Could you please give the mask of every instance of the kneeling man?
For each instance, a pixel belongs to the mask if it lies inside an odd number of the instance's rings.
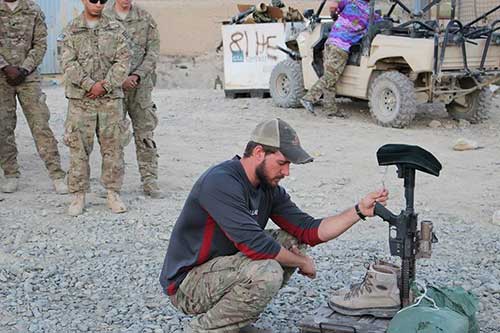
[[[237,156],[210,168],[196,181],[172,232],[160,280],[161,285],[175,307],[187,314],[197,315],[189,324],[185,332],[241,332],[243,328],[255,321],[297,268],[300,273],[312,279],[316,276],[315,264],[311,258],[304,253],[306,245],[313,246],[336,238],[366,216],[373,216],[375,202],[385,204],[389,194],[386,190],[369,193],[359,203],[335,216],[317,219],[300,210],[292,201],[284,188],[279,185],[280,180],[289,175],[290,163],[303,164],[314,160],[301,146],[295,130],[282,119],[274,119],[260,123],[254,130],[245,150],[243,158]],[[280,230],[265,231],[269,219],[279,226]]]

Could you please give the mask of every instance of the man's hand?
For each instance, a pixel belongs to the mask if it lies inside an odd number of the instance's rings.
[[[20,74],[20,72],[19,67],[10,65],[3,67],[2,70],[7,77],[9,79],[13,80],[17,78]]]
[[[124,90],[128,90],[135,89],[139,83],[139,76],[134,74],[129,76],[128,77],[124,82],[122,85],[122,87]]]
[[[359,203],[359,208],[362,214],[369,217],[374,217],[374,211],[375,203],[377,202],[385,206],[388,199],[389,192],[385,189],[381,189],[381,190],[367,194]]]
[[[9,66],[5,66],[2,70],[6,76],[7,78],[7,83],[12,86],[16,86],[22,83],[26,78],[29,74],[27,70],[23,68],[21,68],[17,66],[7,65]]]
[[[91,99],[95,99],[102,96],[106,94],[106,91],[103,86],[103,81],[99,81],[93,85],[90,91],[86,95],[86,97]]]
[[[311,257],[310,257],[306,255],[302,254],[296,246],[293,246],[291,250],[290,251],[296,255],[302,257],[303,261],[303,263],[297,268],[299,268],[299,272],[298,273],[308,277],[313,280],[316,276],[316,271],[314,262]]]

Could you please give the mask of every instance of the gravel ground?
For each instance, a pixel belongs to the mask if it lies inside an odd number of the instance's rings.
[[[74,219],[65,214],[70,197],[54,195],[42,162],[38,158],[24,118],[20,115],[17,136],[22,174],[19,193],[0,196],[0,332],[179,332],[183,322],[190,318],[175,311],[161,291],[158,278],[172,227],[193,182],[208,166],[241,153],[251,131],[257,122],[265,118],[280,117],[288,121],[298,130],[302,143],[317,159],[313,164],[292,167],[292,175],[282,182],[297,204],[316,217],[338,212],[351,205],[366,192],[379,187],[383,181],[391,193],[390,209],[397,212],[403,205],[403,188],[392,167],[387,170],[377,167],[375,152],[384,143],[401,143],[418,144],[434,153],[444,166],[440,178],[418,173],[415,197],[420,218],[433,220],[439,239],[431,259],[418,261],[418,278],[446,285],[461,285],[473,291],[480,300],[479,324],[483,332],[500,332],[500,226],[491,223],[491,217],[500,207],[499,147],[500,111],[498,98],[490,121],[479,125],[454,122],[436,107],[433,113],[423,112],[409,129],[398,130],[379,127],[373,123],[364,105],[350,103],[343,107],[353,115],[347,119],[330,119],[323,115],[315,117],[302,110],[286,110],[273,107],[269,99],[248,99],[226,100],[219,90],[156,90],[155,99],[159,108],[160,125],[156,133],[160,154],[160,183],[166,194],[163,200],[150,200],[142,197],[133,144],[126,149],[127,173],[122,193],[130,212],[115,216],[106,209],[105,200],[97,195],[101,188],[98,182],[99,153],[93,153],[92,191],[85,214]],[[318,276],[313,282],[297,274],[262,314],[257,325],[273,328],[275,332],[299,332],[295,324],[325,303],[331,292],[361,279],[364,274],[363,264],[376,257],[388,258],[387,226],[376,217],[357,225],[337,240],[313,248],[310,252],[317,264]],[[66,106],[62,88],[50,88],[46,90],[52,114],[51,124],[58,139],[62,137]],[[451,149],[458,137],[476,141],[482,149],[460,152]],[[64,167],[68,165],[68,149],[60,144]],[[427,125],[434,119],[441,126],[433,129]]]

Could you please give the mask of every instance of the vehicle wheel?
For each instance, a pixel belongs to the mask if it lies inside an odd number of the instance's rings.
[[[480,90],[477,90],[465,96],[465,103],[460,103],[457,101],[453,101],[446,106],[449,114],[456,120],[464,119],[473,124],[479,123],[489,118],[489,114],[493,97],[493,94],[488,86]],[[460,85],[463,88],[469,88],[470,84],[465,83]]]
[[[382,126],[387,127],[403,128],[408,126],[415,116],[417,108],[416,96],[413,82],[406,76],[396,71],[390,71],[381,74],[375,78],[372,84],[370,85],[369,98],[370,113],[377,123]]]
[[[285,108],[296,108],[301,106],[299,99],[305,95],[305,93],[302,70],[300,62],[289,59],[282,61],[275,66],[270,77],[270,94],[275,105]]]

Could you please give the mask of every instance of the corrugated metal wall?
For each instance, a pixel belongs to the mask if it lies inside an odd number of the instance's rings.
[[[46,21],[48,28],[48,41],[47,39],[48,46],[46,55],[40,68],[41,74],[53,74],[60,73],[57,48],[57,40],[64,27],[76,16],[84,9],[80,0],[35,0],[44,12],[46,17]]]

